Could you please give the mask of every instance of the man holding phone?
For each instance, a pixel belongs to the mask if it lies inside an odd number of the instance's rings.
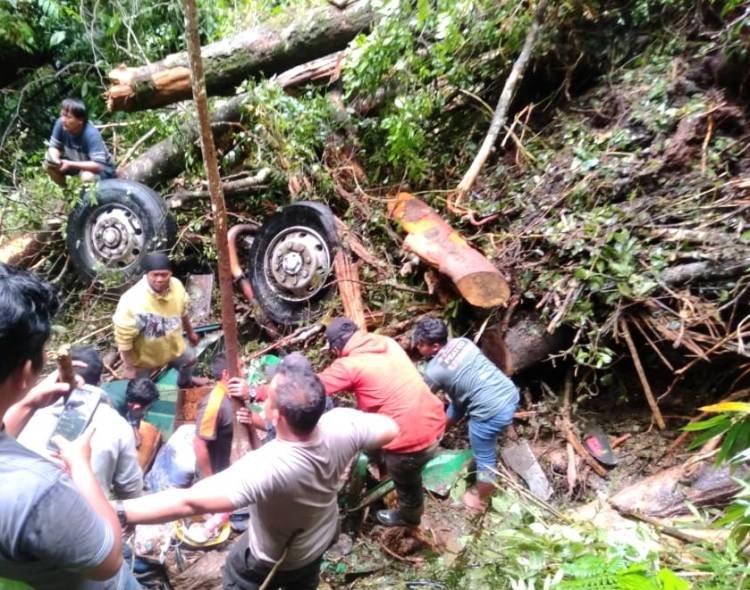
[[[91,464],[96,477],[106,495],[122,499],[140,496],[143,489],[143,475],[139,464],[133,432],[127,421],[105,401],[106,395],[99,387],[103,365],[100,355],[93,347],[73,347],[70,351],[76,373],[83,379],[84,383],[76,392],[84,402],[98,404],[91,417],[91,423],[95,429],[91,442],[92,450]],[[53,451],[47,446],[51,436],[66,409],[66,401],[62,398],[52,404],[34,412],[28,423],[16,438],[22,445],[44,457],[50,457]],[[52,384],[57,380],[53,374]],[[69,408],[72,413],[78,408]],[[80,408],[85,409],[86,403]]]
[[[32,388],[44,363],[44,348],[50,333],[51,323],[59,304],[53,289],[31,273],[0,264],[0,418],[2,425],[0,432],[0,588],[7,579],[38,590],[130,590],[140,588],[122,559],[121,529],[116,515],[107,501],[90,467],[90,430],[76,441],[56,440],[69,475],[59,467],[20,445],[14,438],[29,408],[47,406],[69,390],[68,384],[46,384],[39,388]]]

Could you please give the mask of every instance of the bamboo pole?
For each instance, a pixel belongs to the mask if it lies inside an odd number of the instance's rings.
[[[218,268],[222,323],[228,372],[231,377],[237,377],[240,373],[238,336],[233,297],[233,289],[227,233],[228,224],[225,203],[210,120],[205,80],[204,76],[195,0],[184,0],[186,37],[190,66],[193,95],[198,116],[203,158],[210,193],[214,223],[214,232],[218,255]],[[252,425],[247,425],[247,429],[236,427],[233,430],[231,461],[235,461],[245,454],[248,450],[259,446],[257,435]],[[235,410],[239,409],[241,401],[233,399]]]

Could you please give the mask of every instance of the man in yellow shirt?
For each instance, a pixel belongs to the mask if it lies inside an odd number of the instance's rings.
[[[186,346],[182,333],[184,331],[191,346],[195,346],[199,340],[187,314],[188,296],[182,283],[172,275],[170,260],[165,253],[155,252],[145,256],[142,264],[145,275],[142,279],[122,295],[113,318],[116,344],[122,359],[125,378],[149,377],[153,371],[168,365],[179,370],[178,387],[188,387],[192,385],[192,369],[196,359],[192,350]]]

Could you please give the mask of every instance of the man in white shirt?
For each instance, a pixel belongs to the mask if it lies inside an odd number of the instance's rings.
[[[326,398],[322,383],[308,367],[285,365],[282,361],[271,383],[265,409],[266,418],[276,427],[277,438],[247,455],[222,472],[201,481],[190,489],[172,490],[117,504],[118,515],[123,523],[158,523],[202,513],[226,512],[248,506],[250,510],[249,528],[229,553],[224,572],[224,588],[241,590],[258,590],[275,564],[281,562],[268,588],[293,588],[300,590],[317,588],[322,555],[336,537],[338,520],[337,492],[341,476],[352,459],[362,450],[378,448],[392,440],[399,432],[393,419],[377,414],[366,414],[352,409],[338,408],[323,414]]]
[[[83,366],[76,367],[76,372],[84,379],[85,388],[91,396],[101,396],[103,400],[96,409],[91,422],[95,429],[91,442],[92,450],[91,465],[95,475],[105,495],[121,499],[132,498],[141,495],[143,488],[143,475],[138,460],[133,431],[129,424],[108,402],[106,395],[99,387],[103,365],[98,352],[92,347],[72,347],[70,356],[78,364]],[[27,448],[46,458],[52,458],[47,444],[55,428],[58,419],[64,408],[64,401],[61,397],[56,403],[35,411],[17,438],[18,442]]]

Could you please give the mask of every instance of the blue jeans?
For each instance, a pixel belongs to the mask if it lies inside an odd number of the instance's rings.
[[[490,419],[482,421],[476,420],[470,417],[468,427],[470,444],[475,457],[477,476],[477,481],[488,483],[495,481],[494,471],[497,464],[496,446],[498,436],[512,421],[517,404],[511,404],[503,409]],[[447,409],[447,416],[454,421],[462,417],[452,404]]]

